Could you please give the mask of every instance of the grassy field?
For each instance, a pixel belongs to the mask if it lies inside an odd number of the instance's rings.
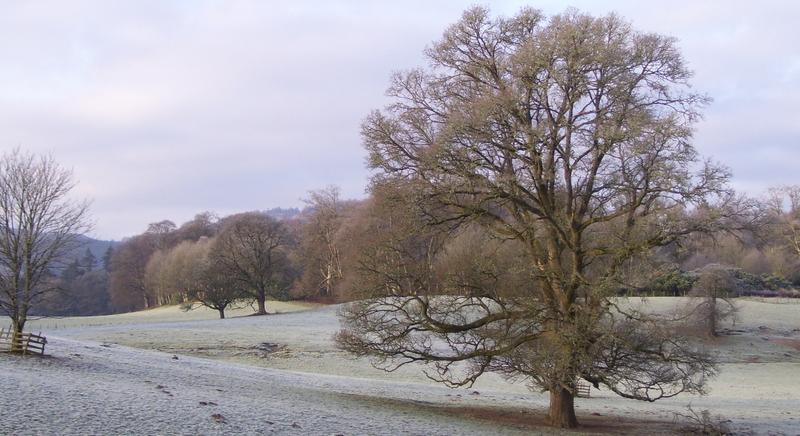
[[[204,309],[184,313],[176,306],[113,316],[38,320],[30,328],[44,331],[48,336],[113,347],[118,345],[213,360],[218,363],[276,370],[281,374],[300,374],[318,381],[330,377],[343,382],[334,390],[340,394],[357,395],[373,407],[391,407],[392,402],[409,400],[399,392],[418,391],[437,399],[428,407],[479,407],[480,411],[473,411],[479,421],[496,420],[499,428],[511,431],[519,426],[518,420],[509,420],[506,411],[523,408],[538,416],[543,415],[547,402],[546,394],[529,391],[524,385],[510,383],[493,374],[485,376],[470,390],[444,390],[426,378],[420,366],[407,366],[393,373],[375,370],[366,359],[354,359],[335,348],[332,337],[339,328],[337,307],[303,303],[270,303],[268,307],[278,314],[254,317],[250,308],[237,309],[225,320],[216,319],[216,312]],[[696,410],[707,409],[731,420],[738,430],[767,434],[791,434],[800,424],[800,301],[740,299],[738,320],[720,338],[700,343],[716,354],[723,363],[721,375],[710,382],[709,395],[679,397],[651,404],[622,399],[610,392],[593,390],[592,398],[578,400],[577,407],[584,420],[596,420],[605,417],[607,422],[637,422],[653,428],[673,429],[674,414],[684,412],[689,403]],[[621,303],[648,311],[669,312],[686,304],[686,299],[658,297],[626,300]],[[366,387],[356,392],[346,391],[348,383]],[[476,429],[466,426],[467,433]]]

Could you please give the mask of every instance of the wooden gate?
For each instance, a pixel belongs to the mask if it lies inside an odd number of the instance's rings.
[[[0,331],[0,351],[12,351],[19,352],[23,354],[33,354],[44,355],[45,347],[47,341],[45,337],[40,334],[24,333],[14,334],[13,330],[2,328]]]

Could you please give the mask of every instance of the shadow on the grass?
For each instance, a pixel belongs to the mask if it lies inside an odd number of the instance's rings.
[[[609,415],[590,414],[578,414],[579,428],[568,430],[553,428],[547,424],[546,410],[508,407],[464,405],[457,404],[449,405],[425,401],[396,399],[357,394],[340,394],[353,401],[373,405],[385,405],[398,412],[419,412],[423,410],[431,414],[462,418],[497,428],[501,428],[550,434],[632,434],[663,435],[679,434],[680,430],[673,421],[640,419]]]

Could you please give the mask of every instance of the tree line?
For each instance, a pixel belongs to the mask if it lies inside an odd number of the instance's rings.
[[[307,207],[294,215],[278,219],[265,212],[248,212],[220,218],[206,211],[178,227],[169,220],[151,224],[145,232],[125,239],[106,255],[101,268],[85,267],[86,259],[75,259],[61,275],[72,296],[62,300],[62,313],[87,314],[140,310],[162,305],[194,302],[224,313],[225,308],[237,302],[254,301],[259,313],[266,313],[265,301],[269,299],[310,299],[327,302],[350,301],[358,297],[358,289],[376,269],[373,262],[391,262],[373,253],[395,229],[423,224],[402,222],[410,217],[395,216],[395,209],[414,206],[399,204],[398,193],[374,186],[368,199],[360,200],[342,200],[336,187],[310,192]],[[800,286],[800,253],[795,242],[800,224],[800,205],[797,187],[773,188],[756,221],[733,232],[699,237],[666,246],[648,260],[648,273],[617,288],[619,295],[687,295],[698,276],[692,273],[712,263],[738,268],[754,290],[789,289]],[[497,243],[477,226],[448,240],[444,249],[451,276],[460,262],[464,267],[463,274],[480,274],[481,267],[472,263],[488,262],[485,251]],[[493,262],[510,262],[521,258],[522,248],[506,242],[499,251],[492,251]],[[80,296],[93,296],[94,301]]]
[[[116,311],[140,310],[166,304],[183,304],[189,308],[195,303],[217,310],[222,318],[226,308],[236,303],[253,302],[259,315],[267,313],[266,301],[272,299],[306,298],[332,302],[340,299],[343,270],[344,245],[339,235],[353,211],[361,202],[341,200],[338,188],[331,187],[310,193],[306,208],[291,215],[285,213],[276,217],[269,211],[253,211],[219,218],[208,212],[198,214],[195,218],[177,227],[171,220],[150,224],[145,232],[126,239],[116,246],[110,258],[109,295],[111,307]]]
[[[308,299],[327,302],[344,302],[359,298],[359,291],[376,271],[375,262],[391,262],[373,253],[396,228],[411,229],[423,224],[403,222],[411,217],[395,216],[395,209],[408,209],[414,205],[403,204],[397,189],[374,186],[366,200],[343,200],[335,186],[310,192],[304,210],[249,212],[220,218],[206,211],[179,226],[168,220],[150,224],[145,232],[122,240],[98,258],[87,248],[68,257],[51,273],[57,282],[34,309],[33,313],[59,316],[107,314],[140,310],[167,304],[202,305],[218,311],[223,318],[226,307],[253,302],[259,313],[267,313],[267,299]],[[647,273],[617,287],[618,295],[689,295],[708,264],[726,266],[733,277],[732,288],[742,294],[794,296],[800,284],[800,251],[797,243],[800,232],[800,186],[770,188],[752,222],[736,231],[693,238],[663,247],[648,260]],[[476,226],[447,238],[445,249],[449,274],[481,274],[487,249],[492,250],[492,261],[506,264],[522,258],[523,248],[506,242],[497,252],[492,248],[497,242]],[[513,267],[504,271],[505,276],[514,271]],[[515,281],[500,281],[510,287]]]

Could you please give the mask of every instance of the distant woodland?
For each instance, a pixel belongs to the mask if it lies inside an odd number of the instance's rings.
[[[408,197],[386,189],[374,189],[370,197],[363,200],[343,200],[335,187],[311,192],[304,209],[272,209],[219,217],[209,212],[198,213],[192,220],[178,225],[168,220],[150,224],[144,232],[117,242],[85,239],[81,249],[76,251],[72,260],[59,268],[60,286],[36,310],[39,315],[96,315],[140,310],[167,304],[186,304],[209,292],[207,282],[214,282],[230,304],[278,299],[305,299],[328,302],[343,302],[359,298],[354,289],[363,289],[377,269],[375,262],[390,262],[393,237],[404,234],[406,227],[420,226],[423,218],[403,213],[413,208],[397,206]],[[797,297],[800,286],[800,189],[793,187],[772,189],[749,223],[740,223],[739,230],[664,247],[651,259],[642,259],[640,279],[618,289],[621,295],[687,295],[704,268],[723,268],[735,277],[737,294]],[[510,264],[523,257],[519,247],[493,239],[476,227],[450,238],[436,262],[448,271],[446,280],[457,280],[459,275],[479,274],[488,248],[497,264]],[[423,252],[426,241],[405,241],[407,250]],[[246,260],[248,249],[264,250]]]

